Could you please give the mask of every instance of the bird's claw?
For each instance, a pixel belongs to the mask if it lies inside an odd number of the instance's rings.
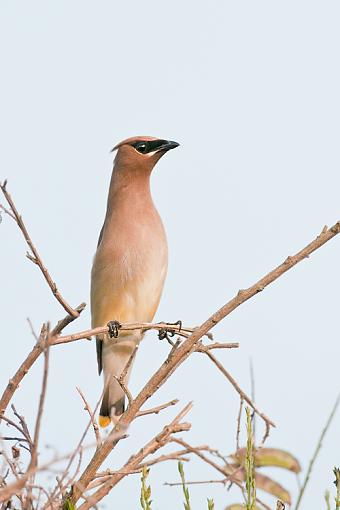
[[[121,328],[121,323],[115,320],[108,322],[107,327],[108,325],[108,333],[110,338],[117,338],[119,333],[119,329]]]
[[[182,327],[182,322],[183,321],[179,320],[173,323],[167,323],[168,325],[179,326],[179,330],[177,331],[173,329],[167,327],[165,328],[161,328],[158,333],[158,337],[160,341],[161,340],[165,339],[172,345],[174,345],[171,339],[175,334],[180,332]]]

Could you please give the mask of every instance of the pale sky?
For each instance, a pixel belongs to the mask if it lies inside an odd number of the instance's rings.
[[[242,288],[246,287],[312,240],[324,227],[340,220],[339,177],[340,96],[339,33],[340,4],[335,1],[197,1],[147,2],[31,1],[0,1],[1,102],[0,133],[0,179],[8,178],[8,187],[49,270],[64,295],[73,306],[89,299],[89,275],[98,235],[103,220],[113,157],[109,150],[127,136],[146,134],[178,141],[182,146],[166,155],[157,166],[152,179],[153,196],[165,224],[169,242],[170,262],[166,285],[156,320],[181,321],[187,325],[198,325]],[[217,354],[245,390],[250,391],[249,361],[252,357],[255,370],[257,405],[278,424],[266,444],[294,452],[305,469],[339,390],[339,262],[340,238],[336,238],[228,317],[214,332],[216,341],[239,341],[241,349]],[[65,314],[51,294],[37,268],[25,258],[26,247],[18,229],[7,216],[0,225],[2,348],[0,380],[2,388],[34,343],[26,320],[28,316],[37,330],[45,319],[54,323]],[[187,418],[192,424],[192,432],[181,435],[193,445],[207,443],[227,454],[234,450],[239,396],[210,362],[198,353],[190,358],[148,404],[155,405],[177,397],[182,407],[191,399],[195,407]],[[94,406],[103,385],[97,374],[94,342],[84,342],[53,348],[42,441],[63,454],[74,446],[88,420],[75,387],[79,385]],[[325,440],[301,508],[325,508],[323,493],[328,488],[334,493],[332,468],[340,463],[339,433],[340,419],[337,415]],[[176,407],[156,417],[140,419],[129,430],[130,438],[122,442],[103,467],[116,468],[175,416]],[[167,355],[168,346],[150,333],[143,341],[129,386],[134,396]],[[182,508],[181,489],[164,487],[162,482],[178,480],[176,463],[169,463],[150,470],[154,510]],[[39,396],[43,365],[37,364],[16,393],[14,403],[32,425]],[[206,497],[214,497],[217,510],[241,499],[237,488],[229,493],[222,485],[191,487],[192,508],[206,508]],[[139,508],[139,476],[130,476],[115,489],[104,508],[116,503],[120,509]],[[188,481],[219,478],[209,467],[196,460],[185,466]],[[296,495],[296,478],[277,469],[270,474]],[[78,331],[90,327],[90,307],[68,331]]]

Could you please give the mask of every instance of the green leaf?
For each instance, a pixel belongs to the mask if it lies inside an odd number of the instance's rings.
[[[215,508],[214,504],[214,500],[212,499],[207,498],[208,508],[208,510],[214,510]]]
[[[69,498],[68,498],[64,501],[63,506],[63,510],[76,510],[76,508]]]
[[[183,492],[185,501],[184,502],[184,509],[187,510],[191,510],[190,501],[189,491],[185,484],[185,477],[183,464],[180,460],[178,463],[178,469],[181,479]]]
[[[293,455],[286,451],[281,449],[273,448],[260,448],[255,451],[254,456],[255,467],[271,466],[280,467],[291,471],[295,473],[299,473],[301,471],[301,467],[297,459]],[[240,465],[244,465],[245,462],[246,450],[245,448],[241,448],[229,457]]]
[[[151,510],[151,486],[147,486],[147,478],[149,474],[149,469],[145,466],[142,471],[141,478],[141,484],[140,503],[143,510]]]

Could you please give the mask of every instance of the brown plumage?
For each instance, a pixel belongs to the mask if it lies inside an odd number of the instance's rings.
[[[167,243],[163,224],[151,198],[150,187],[150,174],[157,161],[169,150],[178,146],[177,142],[171,142],[151,137],[134,137],[123,141],[112,150],[117,150],[110,185],[105,220],[100,234],[91,274],[91,301],[92,327],[103,326],[112,320],[123,322],[151,322],[159,303],[167,270]],[[110,422],[112,415],[120,415],[124,410],[125,394],[113,376],[120,376],[136,346],[143,337],[140,331],[126,332],[121,331],[116,339],[110,339],[107,334],[97,339],[97,353],[99,373],[104,372],[104,393],[100,413],[100,425],[107,426]],[[128,373],[124,382],[127,383],[130,373]]]

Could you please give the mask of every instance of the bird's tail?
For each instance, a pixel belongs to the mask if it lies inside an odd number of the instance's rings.
[[[136,339],[131,337],[123,338],[114,343],[104,341],[102,347],[102,364],[104,375],[104,390],[99,417],[99,423],[101,427],[106,427],[110,424],[112,416],[119,416],[125,411],[125,393],[121,386],[115,377],[119,378],[126,367],[135,350],[136,344]],[[132,365],[132,361],[122,383],[126,386],[128,382]]]

